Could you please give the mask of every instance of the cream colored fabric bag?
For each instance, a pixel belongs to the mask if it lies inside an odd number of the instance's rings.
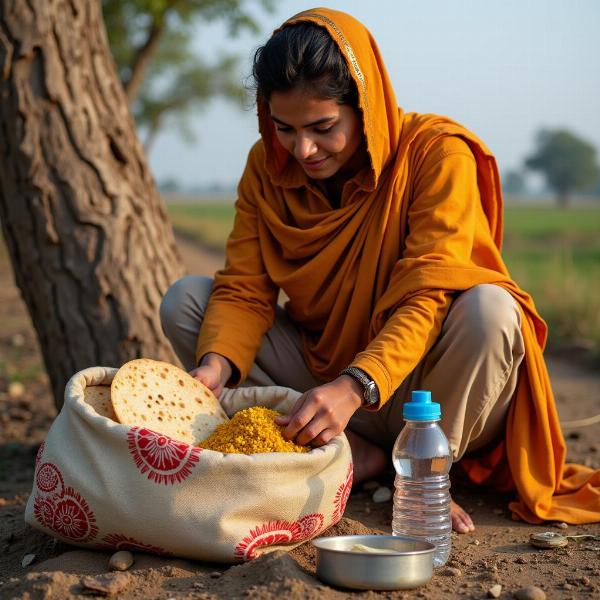
[[[75,374],[66,386],[64,405],[38,452],[33,488],[26,508],[25,519],[30,525],[72,544],[108,550],[131,549],[209,561],[234,562],[252,559],[264,552],[291,548],[317,535],[338,521],[343,514],[352,482],[351,452],[346,438],[341,434],[325,446],[306,453],[264,453],[252,455],[224,454],[191,446],[143,428],[122,425],[100,415],[84,401],[85,386],[110,385],[117,369],[94,367]],[[287,413],[300,393],[283,387],[226,389],[220,399],[228,415],[253,405],[263,405]]]

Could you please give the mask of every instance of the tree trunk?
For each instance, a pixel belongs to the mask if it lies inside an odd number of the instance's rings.
[[[161,331],[158,313],[161,298],[172,281],[184,274],[170,224],[150,173],[109,50],[99,0],[14,0],[0,3],[0,215],[16,279],[36,330],[57,406],[61,406],[65,383],[76,371],[92,365],[119,366],[127,360],[141,356],[177,362],[172,350]]]

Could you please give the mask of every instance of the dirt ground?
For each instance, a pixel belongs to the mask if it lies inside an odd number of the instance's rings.
[[[453,535],[453,547],[448,565],[436,571],[430,583],[416,590],[388,592],[353,592],[324,585],[315,576],[315,553],[309,541],[291,552],[267,554],[251,562],[231,567],[156,556],[135,552],[135,563],[125,575],[118,598],[197,599],[262,599],[425,598],[434,600],[456,598],[485,598],[494,584],[502,585],[500,598],[513,598],[519,589],[536,585],[551,599],[600,598],[600,540],[573,539],[565,549],[537,550],[528,544],[529,534],[550,530],[571,535],[586,534],[600,535],[600,524],[562,528],[552,523],[535,526],[512,520],[507,508],[508,499],[490,491],[465,487],[453,482],[453,497],[471,513],[477,528],[471,535]],[[83,576],[107,573],[110,553],[78,549],[56,541],[24,524],[22,516],[31,487],[35,454],[56,414],[33,330],[14,282],[4,248],[0,250],[0,599],[75,598],[81,596]],[[561,421],[580,419],[600,413],[600,375],[577,364],[569,353],[548,357]],[[391,501],[376,503],[372,500],[373,490],[379,486],[393,488],[392,471],[379,479],[352,490],[344,519],[325,534],[391,532]],[[591,426],[565,429],[570,461],[600,468],[600,423]],[[221,256],[207,253],[185,240],[179,240],[180,249],[189,272],[210,274],[221,265]],[[30,566],[21,566],[25,555],[34,555]]]

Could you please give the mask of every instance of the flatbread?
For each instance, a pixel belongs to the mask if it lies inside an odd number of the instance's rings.
[[[213,433],[217,426],[229,420],[219,402],[210,389],[181,369],[169,363],[142,358],[130,361],[122,366],[117,372],[111,384],[111,396],[113,408],[120,422],[127,425],[144,427],[184,442],[195,445]]]
[[[118,421],[111,402],[110,386],[99,385],[97,386],[89,386],[84,389],[84,401],[88,404],[93,407],[98,414],[114,421]]]

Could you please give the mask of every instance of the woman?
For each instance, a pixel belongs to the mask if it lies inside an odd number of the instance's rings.
[[[163,326],[183,364],[218,395],[225,385],[284,385],[304,392],[291,413],[279,420],[288,439],[319,446],[344,430],[352,447],[355,483],[377,475],[385,466],[390,447],[402,426],[402,404],[414,388],[430,389],[442,408],[442,423],[458,467],[476,483],[491,483],[504,490],[517,488],[518,500],[509,505],[517,516],[530,521],[553,519],[574,522],[600,520],[600,491],[577,492],[586,481],[599,486],[600,476],[583,467],[564,469],[564,446],[542,355],[546,329],[530,298],[511,280],[500,255],[502,212],[498,171],[493,157],[480,139],[447,118],[405,113],[399,107],[377,47],[368,31],[348,14],[317,8],[291,17],[254,56],[260,139],[251,150],[238,190],[235,225],[228,242],[226,266],[214,278],[187,277],[173,285],[160,308]],[[451,519],[456,532],[473,530],[469,515],[453,502]],[[289,297],[284,308],[276,306],[280,289]]]

